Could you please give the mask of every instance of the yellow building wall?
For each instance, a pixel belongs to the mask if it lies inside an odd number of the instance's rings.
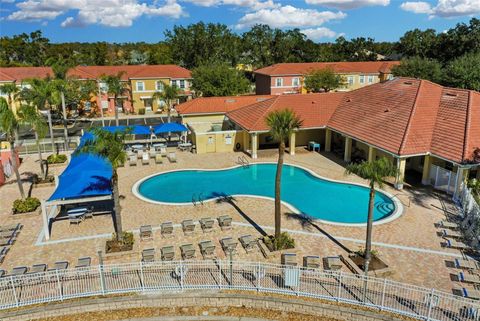
[[[358,73],[354,74],[339,74],[344,78],[345,86],[337,89],[339,91],[346,91],[353,90],[384,81],[388,80],[388,77],[392,74],[386,74],[382,73],[378,74],[367,74]],[[302,86],[301,93],[306,95],[307,91],[303,86],[304,82],[304,76],[300,79]],[[353,84],[348,83],[348,77],[353,77]],[[369,83],[368,80],[368,76],[373,76],[373,82]],[[365,76],[364,79],[364,83],[360,83],[361,76]]]
[[[156,78],[154,79],[131,79],[131,88],[132,92],[133,104],[135,111],[138,112],[139,108],[143,108],[145,107],[143,99],[140,97],[147,97],[147,96],[151,97],[157,91],[156,86],[156,81],[161,81],[165,84],[170,85],[170,78]],[[137,91],[137,82],[144,82],[144,91]],[[159,106],[155,99],[152,104],[152,109],[154,112],[158,110]]]
[[[227,132],[222,132],[202,133],[200,134],[196,133],[192,135],[198,154],[209,153],[213,153],[230,152],[237,151],[236,146],[239,142],[240,146],[239,150],[243,150],[244,146],[244,131],[229,131]],[[227,138],[230,137],[231,144],[227,144]]]

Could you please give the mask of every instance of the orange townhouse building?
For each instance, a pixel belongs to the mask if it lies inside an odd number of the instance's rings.
[[[115,109],[115,104],[113,95],[109,94],[106,84],[102,81],[102,77],[108,75],[117,75],[121,74],[121,79],[125,84],[126,89],[123,95],[117,101],[117,107],[120,112],[137,112],[144,107],[146,112],[155,112],[165,106],[165,102],[160,99],[153,99],[154,92],[162,92],[165,85],[174,85],[178,87],[180,92],[180,96],[179,101],[184,101],[190,99],[192,95],[191,84],[191,71],[176,65],[127,65],[125,66],[76,66],[67,71],[67,77],[88,81],[95,81],[97,90],[93,95],[91,101],[84,103],[86,109],[102,108],[106,114],[113,114]],[[0,69],[0,85],[7,83],[15,83],[19,88],[28,87],[28,79],[54,77],[53,70],[49,67],[4,67]],[[0,96],[7,98],[6,93],[0,92]]]
[[[281,63],[258,69],[254,71],[256,88],[256,94],[263,95],[276,95],[306,93],[307,91],[304,86],[304,77],[313,71],[329,68],[337,74],[343,77],[345,85],[334,91],[348,91],[388,80],[393,78],[391,70],[393,66],[398,65],[400,61],[370,61],[368,62],[325,62],[303,63]]]

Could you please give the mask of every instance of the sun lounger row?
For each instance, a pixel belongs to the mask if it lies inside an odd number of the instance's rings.
[[[214,219],[210,217],[206,217],[199,220],[200,227],[204,233],[208,233],[213,231],[215,223]],[[153,239],[153,227],[150,225],[144,225],[140,227],[140,240],[149,240]],[[190,235],[194,233],[196,225],[192,219],[188,219],[181,222],[182,231],[183,231],[185,235]],[[232,217],[225,215],[217,218],[218,224],[222,230],[226,230],[231,229],[232,225]],[[174,229],[173,222],[163,222],[160,227],[162,237],[166,237],[173,236],[173,231]]]
[[[156,164],[162,164],[163,162],[163,157],[165,157],[161,154],[152,154],[145,153],[140,157],[138,158],[142,160],[142,165],[149,165],[150,163],[150,159],[154,159]],[[137,166],[137,155],[133,154],[130,154],[128,158],[129,162],[129,166]],[[175,152],[171,152],[167,154],[169,155],[165,155],[170,162],[171,163],[176,163],[177,161],[176,154]]]
[[[342,268],[343,264],[339,256],[324,257],[324,263],[325,269],[330,270],[338,270]],[[320,268],[321,261],[319,256],[310,255],[303,257],[303,267],[307,269],[316,269]],[[283,253],[281,256],[281,264],[285,266],[297,266],[297,257],[295,253]]]
[[[9,276],[14,276],[39,273],[49,271],[59,271],[66,270],[69,265],[69,261],[58,261],[49,269],[47,264],[35,264],[30,267],[25,266],[21,266],[13,268],[10,274],[6,276],[6,272],[4,270],[0,270],[0,277]],[[90,267],[91,263],[91,257],[83,257],[78,259],[77,264],[74,268],[86,268]]]
[[[16,224],[0,226],[0,265],[4,260],[7,254],[10,249],[10,246],[14,244],[23,226],[23,225],[18,223]]]
[[[199,250],[204,259],[212,259],[216,257],[215,252],[216,246],[212,240],[205,240],[198,243]],[[232,237],[220,239],[220,244],[226,255],[236,254],[238,241],[237,243]],[[181,258],[184,260],[192,259],[196,257],[196,249],[192,243],[180,245]],[[246,252],[249,253],[255,249],[257,245],[257,240],[250,235],[245,235],[239,238],[239,239]],[[165,246],[160,249],[162,261],[171,261],[175,259],[175,253],[174,246],[168,245],[170,246]],[[142,251],[142,262],[154,262],[156,258],[155,248],[150,248]]]

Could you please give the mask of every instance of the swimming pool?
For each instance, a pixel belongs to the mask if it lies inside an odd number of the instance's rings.
[[[180,170],[161,173],[144,178],[135,184],[132,190],[141,199],[155,203],[184,205],[192,203],[192,199],[210,200],[225,196],[248,196],[270,198],[274,198],[274,181],[276,170],[276,163],[258,163],[247,166],[239,166],[226,169],[214,170]],[[328,180],[320,177],[306,169],[291,165],[285,164],[282,173],[282,183],[281,200],[295,212],[305,214],[315,219],[321,220],[329,223],[354,225],[366,223],[368,210],[369,188],[364,186]],[[402,206],[396,199],[383,192],[377,192],[375,198],[374,222],[379,223],[389,221],[401,214]]]

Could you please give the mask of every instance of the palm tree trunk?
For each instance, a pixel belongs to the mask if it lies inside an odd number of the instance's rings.
[[[52,152],[55,152],[55,145],[53,132],[53,128],[51,114],[51,110],[50,108],[46,111],[48,111],[47,118],[48,116],[48,122],[50,137],[51,138]]]
[[[285,141],[281,141],[279,147],[279,155],[277,165],[275,183],[275,239],[279,238],[281,233],[281,178],[284,158],[285,146]]]
[[[114,111],[116,126],[119,126],[118,112],[117,107],[117,95],[115,95],[114,98]]]
[[[35,140],[38,152],[38,155],[40,164],[41,174],[44,179],[46,178],[45,171],[43,163],[43,159],[40,145],[39,141],[39,137],[37,132],[35,130]]]
[[[119,196],[118,181],[118,175],[116,170],[114,170],[112,178],[113,191],[114,205],[115,228],[116,236],[118,241],[122,241],[122,234],[123,230],[122,228],[121,209]]]
[[[61,95],[62,110],[63,116],[64,133],[64,137],[65,143],[64,141],[65,147],[65,151],[69,150],[68,149],[68,138],[67,119],[65,102],[65,96],[63,91],[62,90]]]
[[[10,143],[11,157],[12,165],[16,178],[16,179],[20,193],[22,199],[25,199],[25,193],[18,168],[19,166],[17,162],[17,159],[15,151],[14,144],[15,144],[13,140],[11,140]]]
[[[365,276],[368,276],[368,271],[369,265],[371,258],[371,250],[372,236],[373,220],[374,202],[375,194],[375,190],[373,186],[371,186],[370,190],[369,201],[369,205],[367,222],[366,243],[365,247],[364,264],[364,268]]]

